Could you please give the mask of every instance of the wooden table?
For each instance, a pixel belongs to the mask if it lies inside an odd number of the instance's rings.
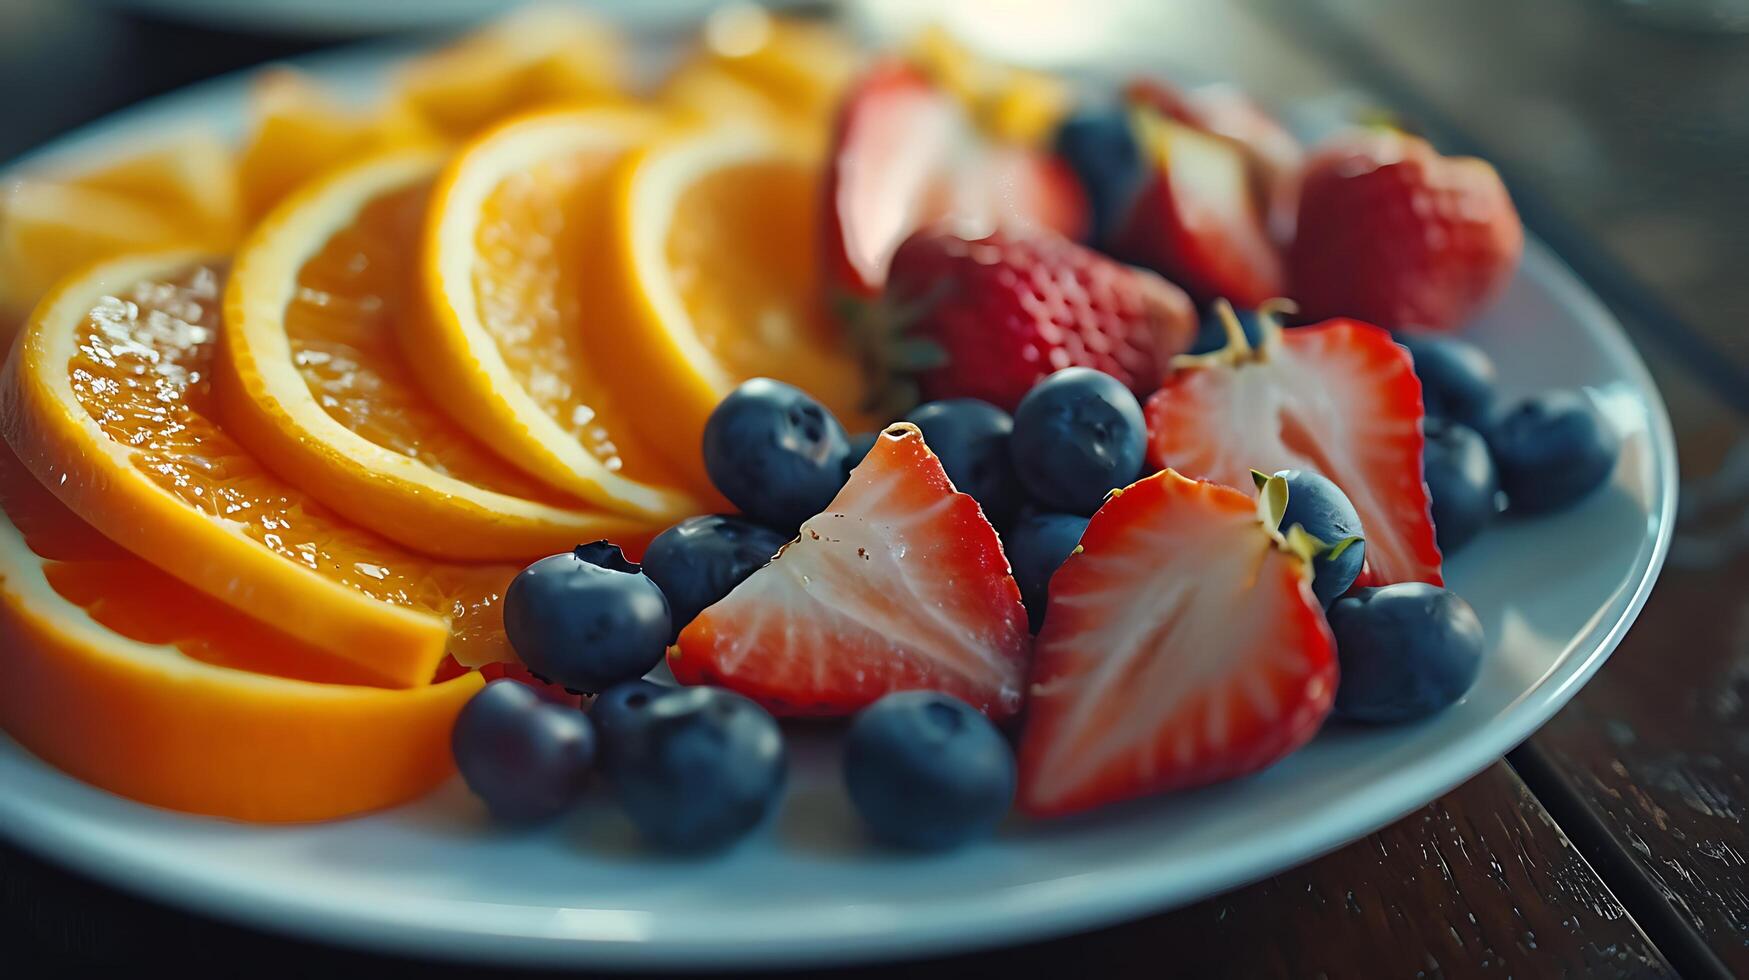
[[[1537,736],[1466,784],[1388,828],[1317,861],[1192,907],[1068,940],[907,966],[906,974],[935,977],[1046,972],[1091,976],[1749,976],[1749,548],[1749,453],[1733,456],[1749,427],[1749,73],[1749,40],[1650,32],[1597,0],[1476,0],[1458,5],[1429,0],[1199,0],[1168,4],[1120,4],[1122,58],[1208,77],[1231,77],[1278,105],[1356,89],[1418,120],[1445,149],[1476,151],[1499,163],[1532,230],[1557,248],[1624,321],[1667,397],[1680,442],[1687,505],[1670,565],[1634,630],[1598,676]],[[143,96],[233,68],[307,49],[307,44],[239,37],[129,19],[54,0],[0,0],[0,159]],[[461,976],[465,970],[330,950],[209,922],[119,894],[0,844],[0,935],[8,964],[39,958],[77,970],[160,963],[173,969],[255,975]]]

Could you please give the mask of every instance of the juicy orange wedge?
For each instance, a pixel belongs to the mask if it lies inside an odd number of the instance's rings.
[[[262,222],[237,252],[227,287],[215,391],[226,430],[306,493],[359,524],[406,546],[444,557],[468,559],[526,559],[562,551],[588,540],[647,538],[661,525],[589,508],[516,471],[462,428],[417,383],[395,335],[398,322],[423,319],[417,288],[418,242],[430,184],[442,157],[433,151],[412,150],[376,157],[341,169],[299,192]]]
[[[0,431],[28,469],[68,507],[104,535],[191,586],[313,645],[356,662],[382,684],[411,687],[428,683],[447,649],[467,665],[509,658],[496,603],[516,569],[506,565],[450,565],[410,553],[343,520],[268,471],[215,421],[211,384],[222,272],[193,255],[173,253],[118,260],[63,282],[34,312],[0,380]]]
[[[643,397],[620,397],[583,345],[586,333],[625,334],[597,304],[587,272],[596,262],[610,168],[623,154],[655,137],[662,125],[655,115],[629,109],[602,108],[531,114],[489,132],[467,146],[445,169],[433,192],[422,257],[429,318],[404,321],[403,346],[429,390],[453,393],[445,402],[456,421],[531,474],[600,506],[671,521],[706,508],[701,499],[678,488],[675,473],[635,430],[633,418],[651,408]]]
[[[366,679],[357,666],[265,628],[110,543],[84,524],[30,477],[4,446],[0,446],[0,659],[7,680],[0,687],[0,727],[39,757],[96,786],[148,804],[233,819],[276,822],[330,819],[398,804],[431,790],[453,772],[448,739],[457,712],[482,683],[477,673],[406,692],[354,685]]]
[[[161,145],[99,167],[63,177],[26,173],[0,191],[0,307],[25,312],[61,277],[88,264],[131,252],[182,247],[220,252],[233,244],[241,228],[237,179],[231,150],[210,133],[192,131],[167,138]]]
[[[760,127],[699,130],[664,138],[631,154],[617,168],[600,284],[590,294],[618,304],[619,329],[586,333],[585,345],[628,399],[635,398],[646,441],[668,451],[673,464],[703,480],[700,447],[705,420],[718,402],[742,380],[761,375],[787,381],[815,394],[852,429],[872,427],[862,413],[867,382],[851,342],[822,316],[817,278],[818,170],[790,142]]]

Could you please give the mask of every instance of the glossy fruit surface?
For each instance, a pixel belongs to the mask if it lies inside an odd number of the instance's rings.
[[[755,378],[740,385],[721,402],[707,420],[703,438],[704,463],[714,485],[727,498],[751,518],[776,528],[791,529],[823,510],[842,485],[849,445],[843,426],[823,405],[796,387],[766,378]]]
[[[1485,440],[1475,431],[1461,424],[1430,417],[1425,423],[1426,439],[1424,471],[1431,498],[1431,510],[1439,546],[1448,555],[1465,546],[1492,522],[1501,510],[1498,473]]]
[[[795,541],[684,630],[668,664],[681,683],[721,685],[751,697],[781,716],[847,716],[894,690],[933,689],[953,694],[998,719],[1018,712],[1030,639],[1019,594],[995,531],[973,498],[955,491],[915,425],[898,423],[888,428],[825,511],[805,523]]]
[[[1399,331],[1394,335],[1398,343],[1410,351],[1416,373],[1422,384],[1423,401],[1427,415],[1470,426],[1485,425],[1493,407],[1496,370],[1492,360],[1476,346],[1457,337],[1425,332]]]
[[[1140,475],[1147,446],[1147,428],[1136,396],[1110,376],[1088,368],[1068,368],[1051,375],[1029,392],[1016,410],[1012,449],[1015,469],[1023,486],[1035,499],[1054,509],[1077,514],[1092,514],[1111,490],[1128,484]]]
[[[661,590],[614,545],[599,542],[536,561],[515,577],[504,597],[504,629],[516,654],[534,675],[574,691],[594,693],[626,680],[640,678],[660,661],[672,632],[668,604]]]
[[[773,812],[786,782],[787,760],[783,737],[774,719],[754,702],[722,689],[697,687],[656,698],[614,729],[604,745],[605,769],[627,814],[649,843],[664,850],[691,852],[720,850],[740,840]]]
[[[961,700],[937,692],[915,691],[890,694],[859,713],[844,737],[844,777],[851,801],[875,839],[909,849],[946,850],[990,834],[1012,805],[1017,779],[1013,752],[1005,738],[987,718]]]
[[[1288,500],[1279,525],[1283,533],[1297,524],[1327,547],[1314,558],[1313,591],[1325,608],[1348,591],[1360,573],[1365,560],[1365,532],[1355,508],[1341,489],[1328,479],[1312,471],[1283,470],[1273,475],[1282,477],[1288,485]]]
[[[555,818],[570,808],[584,792],[595,756],[595,736],[589,718],[577,710],[544,701],[532,688],[511,679],[491,682],[468,702],[457,717],[452,740],[457,766],[470,790],[482,800],[496,819],[513,823],[533,823]]]
[[[1044,622],[1051,578],[1077,546],[1090,518],[1080,515],[1056,513],[1033,513],[1021,517],[1003,536],[1004,546],[1028,613],[1030,628],[1036,634]]]
[[[1621,439],[1592,398],[1583,391],[1561,389],[1544,392],[1527,399],[1493,419],[1485,433],[1510,509],[1524,513],[1544,513],[1569,507],[1608,481],[1620,454]]]
[[[1309,741],[1329,710],[1336,683],[1335,651],[1303,557],[1282,547],[1276,534],[1263,524],[1256,500],[1242,492],[1162,471],[1127,487],[1098,511],[1081,540],[1082,551],[1070,557],[1051,582],[1051,602],[1033,661],[1030,699],[1019,751],[1022,808],[1035,815],[1056,816],[1161,792],[1198,786],[1257,771]]]
[[[905,417],[922,431],[924,439],[957,489],[978,501],[993,524],[1003,527],[1021,503],[1021,492],[1012,466],[1009,445],[1014,422],[1008,413],[984,401],[966,398],[924,403]]]
[[[1449,706],[1465,694],[1478,676],[1487,641],[1480,622],[1468,603],[1451,592],[1421,583],[1407,583],[1365,590],[1336,602],[1328,617],[1336,639],[1340,664],[1340,681],[1334,706],[1341,718],[1368,723],[1399,723],[1423,718]]]
[[[788,535],[733,516],[704,515],[690,518],[662,532],[649,544],[641,564],[646,575],[660,587],[669,604],[673,638],[705,608],[727,596],[732,589],[771,559],[790,539]]]

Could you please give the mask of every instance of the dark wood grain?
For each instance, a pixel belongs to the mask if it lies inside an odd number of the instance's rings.
[[[1211,901],[1130,924],[1044,944],[900,966],[903,975],[923,977],[1066,975],[1113,977],[1419,977],[1516,976],[1661,977],[1674,975],[1632,918],[1508,767],[1496,765],[1466,785],[1386,829],[1317,861]],[[179,914],[74,877],[13,849],[0,850],[0,933],[7,956],[31,955],[74,969],[105,969],[150,962],[197,975],[249,963],[250,976],[462,977],[469,970],[325,949]],[[892,968],[854,971],[872,977]]]

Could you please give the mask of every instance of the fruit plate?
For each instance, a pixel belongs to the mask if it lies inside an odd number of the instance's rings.
[[[1507,295],[1469,334],[1497,360],[1506,397],[1550,386],[1585,386],[1625,438],[1621,460],[1610,485],[1570,511],[1532,522],[1508,522],[1488,532],[1448,564],[1449,582],[1482,616],[1491,644],[1480,679],[1463,702],[1427,722],[1392,729],[1329,728],[1305,749],[1257,777],[1047,825],[1013,821],[993,840],[947,856],[911,857],[880,851],[861,840],[841,787],[829,732],[796,733],[791,788],[777,819],[728,855],[706,860],[657,858],[637,846],[629,823],[598,799],[565,822],[535,833],[494,831],[458,782],[415,805],[361,819],[322,825],[264,828],[187,817],[123,801],[66,777],[0,737],[0,832],[49,858],[124,888],[199,912],[320,941],[474,961],[605,967],[748,967],[900,958],[1038,939],[1159,911],[1271,874],[1381,827],[1470,777],[1534,732],[1600,667],[1643,605],[1667,551],[1675,503],[1677,461],[1665,409],[1642,362],[1606,309],[1550,251],[1533,241]],[[235,131],[243,120],[244,80],[221,79],[135,108],[43,151],[37,162],[197,124]],[[314,58],[302,65],[343,90],[372,92],[395,55],[377,49]]]

